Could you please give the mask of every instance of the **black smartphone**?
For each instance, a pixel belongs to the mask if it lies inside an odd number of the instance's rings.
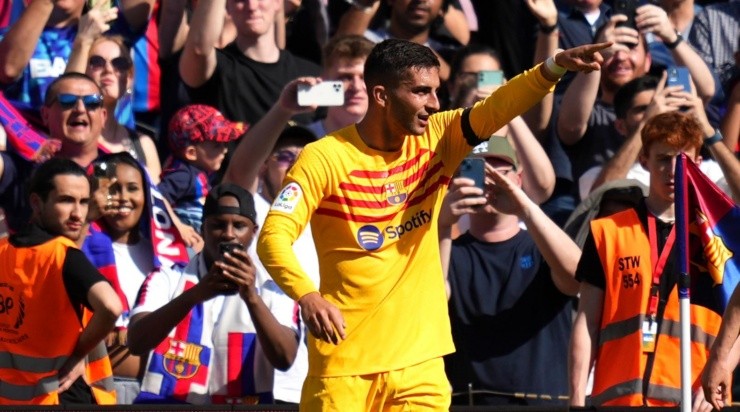
[[[223,242],[219,243],[219,251],[221,255],[223,255],[227,252],[233,256],[234,256],[234,251],[238,249],[239,250],[245,251],[247,250],[245,246],[239,243],[231,242]]]
[[[115,175],[115,165],[112,164],[106,161],[100,161],[93,164],[93,176],[92,182],[93,190],[97,190],[100,186],[100,180],[105,179],[112,179]],[[111,188],[109,188],[110,193]]]
[[[627,26],[636,29],[636,25],[635,20],[636,10],[641,4],[641,0],[615,0],[613,4],[613,14],[622,14],[627,16],[627,21],[618,23],[617,26]]]
[[[459,176],[468,178],[474,181],[476,186],[485,191],[485,159],[478,157],[466,157],[462,162],[459,168]]]

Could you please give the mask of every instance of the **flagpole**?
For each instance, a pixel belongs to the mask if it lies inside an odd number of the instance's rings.
[[[688,272],[688,235],[687,220],[686,161],[686,155],[682,153],[677,158],[675,169],[675,194],[674,198],[675,206],[676,243],[679,274],[678,285],[680,312],[680,362],[681,384],[681,412],[690,412],[692,407],[691,390],[691,383],[690,318],[690,282]]]

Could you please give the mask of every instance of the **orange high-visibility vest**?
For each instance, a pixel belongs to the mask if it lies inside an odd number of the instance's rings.
[[[670,293],[658,331],[651,376],[644,376],[649,353],[642,350],[643,322],[647,317],[653,266],[648,235],[635,210],[630,209],[611,216],[593,221],[591,227],[606,279],[592,394],[593,405],[626,406],[675,406],[681,401],[680,366],[680,326],[678,293],[675,285]],[[691,380],[694,388],[698,387],[701,372],[708,358],[709,350],[719,330],[721,319],[719,314],[704,307],[691,304],[690,308],[691,352]],[[648,379],[647,393],[643,393],[644,379]]]
[[[39,245],[19,248],[10,245],[7,238],[0,241],[0,404],[59,404],[58,389],[59,385],[58,372],[73,351],[82,330],[82,324],[66,292],[62,276],[63,266],[68,248],[77,246],[70,239],[58,237]],[[115,391],[112,385],[110,362],[103,346],[103,353],[94,350],[88,358],[87,380],[97,400],[111,404],[115,402]]]

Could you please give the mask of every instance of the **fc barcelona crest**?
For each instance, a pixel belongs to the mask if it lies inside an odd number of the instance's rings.
[[[173,376],[179,379],[187,379],[193,377],[197,372],[201,365],[200,356],[203,346],[183,341],[171,340],[169,348],[163,357],[163,366],[166,371]]]
[[[402,203],[406,200],[407,196],[406,189],[404,186],[403,181],[397,181],[395,182],[387,183],[384,188],[386,193],[386,198],[389,204],[394,205],[398,205]]]

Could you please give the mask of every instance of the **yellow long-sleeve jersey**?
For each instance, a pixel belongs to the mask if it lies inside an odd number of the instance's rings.
[[[444,282],[438,247],[437,216],[450,179],[461,161],[472,149],[463,135],[460,120],[462,109],[432,114],[425,134],[418,136],[406,136],[401,149],[391,153],[374,150],[365,145],[354,124],[306,146],[287,176],[284,188],[274,201],[258,240],[258,253],[263,264],[286,293],[296,300],[316,289],[302,269],[290,246],[310,220],[319,259],[321,295],[341,310],[346,323],[347,339],[336,345],[309,338],[309,375],[324,377],[368,374],[400,369],[453,352]],[[552,89],[553,84],[541,76],[538,66],[510,81],[473,108],[470,114],[471,129],[483,140],[533,105]]]

